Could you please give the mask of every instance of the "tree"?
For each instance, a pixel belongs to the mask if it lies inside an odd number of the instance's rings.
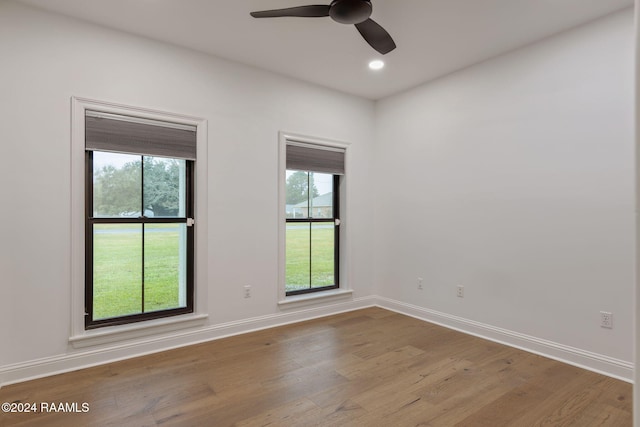
[[[118,216],[122,213],[131,212],[139,212],[141,208],[140,188],[141,188],[141,165],[140,161],[135,161],[127,163],[120,168],[108,165],[94,172],[94,212],[99,216]]]
[[[179,161],[175,159],[155,159],[151,157],[144,157],[144,204],[145,210],[153,211],[155,216],[178,216],[180,204],[179,203],[179,174],[180,172]]]
[[[179,161],[174,159],[161,159],[143,156],[141,161],[128,162],[118,169],[111,165],[105,166],[94,173],[94,210],[97,215],[102,216],[140,215],[141,212],[152,211],[154,216],[177,216],[179,212],[179,180],[180,168]],[[141,200],[142,178],[142,164],[144,168],[144,201]]]
[[[313,173],[311,172],[297,171],[290,175],[286,182],[286,204],[290,205],[294,205],[307,200],[317,197],[319,194],[314,182]],[[311,187],[311,197],[309,197],[309,190]]]

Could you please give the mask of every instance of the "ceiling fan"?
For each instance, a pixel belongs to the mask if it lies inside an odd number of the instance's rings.
[[[373,20],[369,18],[372,12],[371,0],[334,0],[328,5],[312,5],[286,8],[281,9],[251,12],[250,15],[255,18],[294,17],[330,17],[335,21],[344,24],[354,24],[356,28],[368,44],[381,54],[385,54],[396,48],[395,43],[387,31]]]

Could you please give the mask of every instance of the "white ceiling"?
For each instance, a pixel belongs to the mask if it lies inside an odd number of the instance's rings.
[[[632,5],[634,0],[373,0],[373,19],[387,29],[397,43],[398,48],[383,57],[387,65],[382,71],[372,72],[366,67],[370,60],[381,56],[366,44],[353,26],[339,24],[328,18],[290,18],[256,19],[249,16],[250,11],[280,8],[310,4],[329,4],[328,0],[19,0],[23,3],[82,19],[108,27],[179,45],[370,99],[378,99],[402,91],[451,72],[506,52]]]

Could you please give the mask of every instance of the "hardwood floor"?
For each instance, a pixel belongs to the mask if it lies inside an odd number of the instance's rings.
[[[470,426],[477,427],[518,426],[632,426],[632,385],[525,352],[480,339],[378,308],[370,308],[316,320],[243,335],[0,388],[0,402],[45,403],[78,403],[78,413],[0,413],[0,426],[157,426]],[[82,402],[89,403],[89,411],[82,413]]]

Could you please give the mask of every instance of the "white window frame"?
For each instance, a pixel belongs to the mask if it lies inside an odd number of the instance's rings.
[[[349,254],[349,183],[348,175],[350,150],[349,143],[280,131],[279,136],[278,201],[278,234],[279,238],[278,249],[278,304],[280,308],[285,309],[308,305],[352,298],[353,291],[351,287],[350,274],[351,269],[348,262]],[[290,296],[286,295],[286,163],[286,149],[289,142],[301,143],[315,146],[344,149],[345,153],[345,175],[340,179],[339,200],[340,205],[339,272],[340,288]]]
[[[76,97],[72,97],[71,102],[71,235],[71,318],[69,342],[75,347],[85,347],[158,334],[186,328],[204,325],[208,318],[207,301],[207,203],[207,123],[205,119],[148,109]],[[85,185],[85,115],[87,110],[122,115],[129,115],[154,120],[184,124],[196,127],[198,159],[195,164],[195,217],[196,223],[195,236],[194,313],[115,326],[86,330],[84,321],[85,311],[85,257]]]

